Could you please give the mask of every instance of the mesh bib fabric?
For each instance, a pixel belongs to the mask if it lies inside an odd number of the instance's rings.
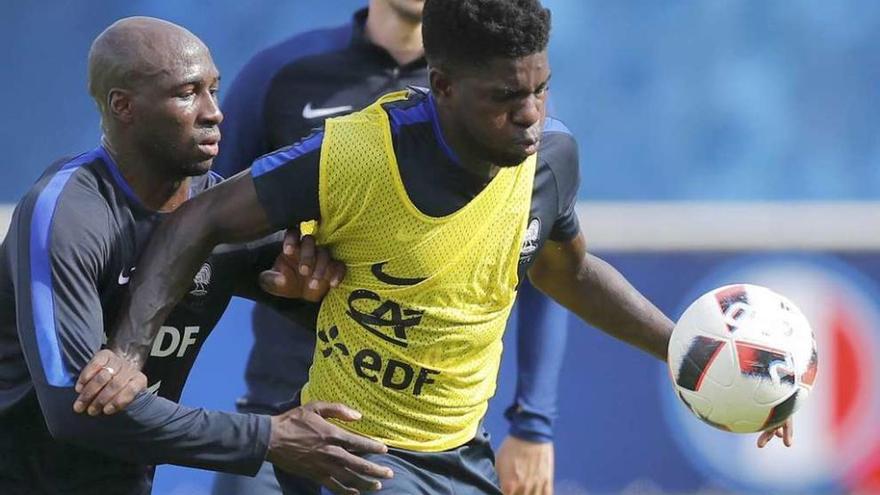
[[[318,319],[318,339],[309,381],[302,391],[303,403],[316,400],[344,403],[363,413],[362,420],[338,425],[398,448],[420,451],[440,451],[460,446],[473,438],[495,387],[502,349],[502,334],[514,300],[520,249],[528,217],[536,162],[534,154],[517,167],[502,168],[486,188],[463,208],[445,217],[429,217],[412,204],[403,186],[392,144],[389,121],[382,104],[406,98],[407,91],[389,94],[363,111],[327,121],[320,162],[320,197],[321,219],[316,232],[317,240],[349,268],[342,286],[329,292],[322,304]]]

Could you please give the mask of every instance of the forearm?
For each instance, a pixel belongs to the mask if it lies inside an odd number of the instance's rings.
[[[111,338],[110,349],[142,367],[158,330],[178,301],[185,293],[199,267],[218,244],[251,241],[273,231],[256,197],[256,193],[250,177],[245,174],[220,185],[186,202],[156,229],[138,264],[136,275],[132,277],[129,294],[122,307]]]
[[[37,392],[50,432],[56,440],[67,442],[131,462],[141,464],[170,464],[249,475],[256,473],[266,456],[271,431],[270,418],[266,416],[226,413],[185,407],[149,393],[141,393],[129,407],[116,415],[94,417],[74,413],[70,407],[76,395],[71,388],[51,388]]]
[[[666,361],[667,347],[673,324],[665,315],[643,296],[614,268],[599,258],[587,253],[583,257],[574,273],[562,273],[552,270],[542,270],[532,275],[532,281],[539,288],[576,314],[589,324],[619,339],[638,347],[662,360]]]
[[[184,214],[170,216],[155,231],[132,280],[129,294],[124,303],[116,327],[109,344],[110,349],[140,366],[144,364],[155,336],[163,322],[190,285],[195,273],[217,243],[217,237],[207,223],[198,221],[198,215],[185,214],[188,205],[184,205],[179,212]]]

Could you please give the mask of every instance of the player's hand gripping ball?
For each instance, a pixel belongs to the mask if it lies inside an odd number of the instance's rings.
[[[741,284],[721,287],[704,294],[688,307],[675,326],[668,348],[668,363],[675,391],[687,407],[704,422],[723,430],[740,433],[764,431],[779,426],[800,407],[809,394],[817,374],[817,349],[813,331],[801,311],[786,298],[764,287]]]

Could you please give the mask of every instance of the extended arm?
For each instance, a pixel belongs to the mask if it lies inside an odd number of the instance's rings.
[[[109,347],[138,367],[142,366],[161,324],[184,293],[197,269],[215,246],[222,243],[248,242],[280,229],[299,226],[301,222],[319,218],[318,182],[322,133],[317,133],[296,144],[264,156],[254,162],[253,167],[187,201],[157,228],[139,262],[137,275],[132,278],[129,297],[126,301]]]
[[[510,422],[509,435],[502,443],[496,455],[496,464],[503,493],[511,495],[531,494],[543,495],[552,493],[554,465],[553,423],[556,416],[558,381],[565,351],[568,312],[528,283],[522,283],[519,289],[517,299],[517,379],[514,403],[505,411],[505,416]]]
[[[130,361],[142,365],[146,358],[153,340],[161,325],[186,290],[200,265],[218,244],[251,241],[268,234],[274,230],[257,198],[254,182],[248,173],[242,173],[186,202],[156,229],[139,263],[137,276],[132,278],[130,294],[123,305],[110,348]]]
[[[19,208],[8,241],[12,254],[11,266],[15,266],[15,310],[19,340],[46,424],[54,438],[136,463],[151,464],[168,463],[247,474],[255,473],[265,458],[270,437],[270,417],[222,413],[184,407],[149,393],[139,394],[128,411],[110,418],[102,419],[76,414],[71,407],[76,394],[73,388],[76,373],[100,347],[103,340],[103,311],[98,290],[105,259],[109,252],[108,215],[102,204],[95,204],[92,193],[71,186],[55,204],[45,201],[52,192],[26,197]]]
[[[662,360],[666,360],[668,342],[674,323],[628,283],[620,273],[604,261],[586,252],[586,244],[582,233],[567,242],[547,242],[529,273],[530,278],[537,287],[576,314],[587,323],[615,337],[639,348]]]

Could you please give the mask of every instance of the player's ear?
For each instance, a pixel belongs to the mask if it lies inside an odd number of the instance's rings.
[[[124,123],[130,123],[133,119],[133,108],[132,94],[129,90],[120,88],[113,88],[108,92],[107,99],[107,108],[110,115],[114,118]]]
[[[429,70],[429,80],[432,92],[436,98],[445,98],[450,96],[451,92],[451,83],[452,81],[447,71],[441,68],[435,67],[431,67]]]

